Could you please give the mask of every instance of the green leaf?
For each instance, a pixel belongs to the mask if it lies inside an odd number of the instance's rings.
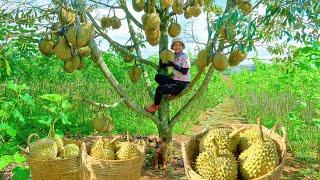
[[[319,128],[320,128],[320,119],[313,119],[313,123]]]
[[[16,136],[17,132],[14,128],[8,125],[7,126],[5,130],[6,132],[9,136],[14,137]]]
[[[29,180],[30,178],[30,170],[27,166],[27,168],[19,166],[18,166],[14,168],[13,171],[13,180]]]
[[[34,101],[33,97],[28,94],[25,94],[21,96],[21,98],[26,104],[30,105],[34,105]]]
[[[65,125],[68,124],[66,125],[71,125],[71,121],[70,123],[68,114],[62,113],[61,114],[62,123]]]
[[[16,92],[18,92],[18,88],[19,89],[17,84],[15,83],[11,80],[12,81],[8,81],[7,84],[7,88]]]
[[[17,163],[21,163],[26,162],[26,160],[25,156],[22,155],[18,152],[16,152],[13,157],[14,157],[14,161]]]
[[[48,116],[42,116],[44,117],[40,117],[38,120],[39,123],[44,124],[48,126],[50,126],[52,121],[52,117]]]
[[[63,108],[61,109],[67,110],[71,108],[72,107],[71,103],[67,100],[63,100],[62,103],[61,107]]]
[[[0,171],[3,171],[4,169],[5,168],[11,163],[14,161],[13,157],[10,155],[5,155],[1,157],[0,158]]]
[[[4,59],[5,62],[6,72],[9,77],[11,74],[11,68],[8,60]]]
[[[45,94],[41,96],[38,96],[43,99],[47,100],[51,102],[60,103],[65,97],[59,94]]]
[[[9,117],[9,113],[5,112],[7,111],[1,110],[0,111],[0,119],[7,119]]]
[[[13,116],[16,118],[18,118],[20,122],[25,122],[25,120],[23,116],[19,111],[20,110],[15,109],[13,112]]]

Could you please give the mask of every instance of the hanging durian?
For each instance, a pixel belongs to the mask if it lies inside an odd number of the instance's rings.
[[[57,57],[63,60],[67,60],[71,58],[72,56],[72,51],[70,45],[69,47],[67,40],[63,37],[65,36],[61,36],[58,42],[53,49],[53,51]]]
[[[44,55],[48,57],[50,57],[53,53],[53,49],[52,49],[54,45],[54,43],[50,40],[47,38],[43,38],[45,39],[41,39],[38,46],[40,52]]]
[[[162,0],[162,4],[163,8],[168,8],[172,6],[173,4],[173,0]]]
[[[168,33],[170,36],[171,37],[175,37],[179,35],[181,31],[181,27],[180,24],[174,22],[173,24],[172,22],[168,28]]]
[[[216,52],[214,56],[212,58],[213,64],[215,68],[216,69],[220,71],[221,71],[225,70],[228,66],[228,59],[226,55],[224,53],[220,52]]]
[[[135,65],[136,66],[133,66],[129,72],[129,76],[132,83],[136,83],[140,78],[142,73],[142,71],[140,67]]]
[[[132,0],[133,9],[137,12],[141,12],[144,8],[145,5],[145,1],[143,0]]]
[[[183,0],[174,0],[173,4],[172,9],[175,14],[179,14],[179,15],[183,13]]]

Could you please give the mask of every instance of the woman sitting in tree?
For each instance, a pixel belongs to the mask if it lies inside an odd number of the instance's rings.
[[[155,77],[155,81],[160,85],[156,88],[156,92],[153,104],[146,108],[146,111],[153,113],[157,111],[159,109],[161,101],[163,95],[169,95],[168,99],[172,99],[175,95],[179,94],[182,90],[186,88],[190,82],[190,61],[186,53],[183,52],[184,47],[185,49],[185,44],[181,38],[174,38],[172,41],[171,45],[171,49],[173,50],[175,55],[175,59],[172,61],[170,61],[166,64],[162,63],[161,59],[160,62],[160,68],[163,68],[171,66],[173,67],[173,78],[171,78],[167,76],[162,74],[157,74]]]

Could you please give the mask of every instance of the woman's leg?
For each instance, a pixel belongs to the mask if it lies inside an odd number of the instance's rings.
[[[161,101],[162,98],[164,94],[177,94],[181,92],[185,87],[180,84],[174,83],[170,84],[166,84],[160,85],[157,87],[155,96],[154,100],[154,104],[156,105],[160,105]]]
[[[155,79],[156,82],[161,85],[162,84],[172,84],[176,82],[171,78],[163,74],[156,74]]]

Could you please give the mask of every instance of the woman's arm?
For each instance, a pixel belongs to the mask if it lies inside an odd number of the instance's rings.
[[[187,75],[187,73],[189,69],[190,68],[184,68],[178,65],[177,65],[170,61],[169,63],[168,61],[168,65],[171,66],[173,66],[174,69],[180,72],[185,75],[186,73]]]

